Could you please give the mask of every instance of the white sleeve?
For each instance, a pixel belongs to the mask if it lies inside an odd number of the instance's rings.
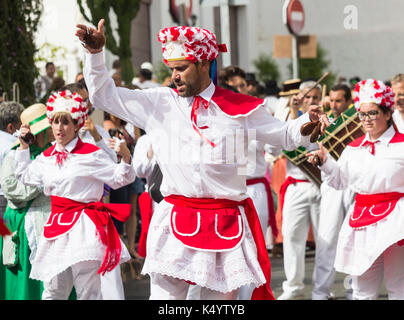
[[[136,177],[135,172],[131,163],[128,164],[122,161],[118,164],[113,162],[103,150],[99,150],[94,152],[94,156],[91,160],[92,162],[90,166],[90,174],[98,180],[109,186],[113,189],[117,189],[126,185],[134,181]]]
[[[84,57],[84,68],[83,72],[88,89],[90,101],[100,109],[110,113],[140,128],[145,129],[148,120],[154,113],[158,106],[158,101],[162,98],[161,95],[167,95],[169,89],[164,87],[151,89],[139,90],[140,89],[132,90],[116,86],[113,80],[106,69],[104,61],[104,51],[96,54],[86,53]]]
[[[95,126],[98,133],[102,138],[102,139],[97,142],[95,142],[96,146],[97,146],[106,152],[111,158],[114,162],[117,162],[119,160],[115,151],[109,147],[108,140],[106,140],[110,137],[108,133],[105,129],[98,125],[97,125]]]
[[[285,122],[273,117],[270,113],[263,108],[260,108],[247,117],[248,136],[255,134],[257,140],[272,145],[274,150],[277,148],[288,150],[293,150],[301,146],[308,146],[310,143],[310,136],[303,137],[300,133],[300,127],[305,123],[310,121],[308,113],[304,114],[297,119]]]
[[[151,146],[150,138],[146,135],[142,135],[138,140],[135,147],[133,157],[132,163],[137,176],[141,178],[147,178],[152,172],[154,166],[156,162],[154,155],[150,160],[147,155],[147,154]]]
[[[348,164],[347,157],[349,157],[349,150],[348,153],[346,148],[342,153],[340,157],[337,161],[328,154],[327,159],[323,164],[323,165],[319,167],[322,173],[322,180],[328,184],[335,189],[339,190],[343,190],[348,188],[349,181],[348,180],[349,173],[348,172]]]
[[[43,186],[42,173],[45,169],[41,164],[41,160],[43,156],[42,154],[38,156],[34,161],[30,159],[30,149],[21,150],[17,149],[15,153],[15,175],[18,180],[24,184],[29,186],[33,186],[42,188]]]

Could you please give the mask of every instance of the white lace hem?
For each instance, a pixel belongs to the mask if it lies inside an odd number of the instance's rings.
[[[142,273],[151,275],[155,273],[161,274],[195,283],[203,287],[224,293],[232,291],[244,285],[253,284],[256,288],[267,282],[257,259],[257,253],[255,243],[247,222],[242,207],[241,211],[244,221],[245,231],[245,237],[240,246],[230,251],[222,252],[210,252],[191,249],[185,246],[171,234],[169,224],[172,205],[162,202],[154,214],[150,227],[147,242],[147,255]]]
[[[106,247],[101,241],[96,233],[96,229],[94,223],[84,214],[82,214],[73,229],[68,233],[52,240],[47,240],[42,236],[40,240],[30,274],[30,278],[44,281],[48,281],[71,266],[79,262],[86,261],[100,261],[100,267],[104,258]],[[121,241],[122,250],[119,264],[130,260],[130,256],[125,244]]]

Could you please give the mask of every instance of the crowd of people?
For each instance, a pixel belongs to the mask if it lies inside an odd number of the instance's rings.
[[[327,91],[314,79],[289,79],[279,89],[275,80],[259,84],[254,75],[234,65],[217,70],[216,57],[227,50],[209,30],[192,27],[163,28],[157,36],[163,47],[163,60],[172,71],[170,81],[162,85],[153,79],[153,66],[148,62],[142,63],[138,77],[128,84],[123,83],[119,61],[115,61],[110,72],[105,66],[103,51],[105,40],[102,19],[96,29],[78,24],[76,34],[85,47],[84,68],[72,84],[55,77],[55,64],[46,63],[46,74],[36,82],[37,103],[25,107],[16,101],[0,103],[0,234],[0,299],[125,299],[121,265],[134,260],[142,264],[142,274],[150,275],[150,299],[270,299],[289,300],[304,299],[305,257],[308,245],[315,248],[312,300],[333,299],[332,289],[337,271],[351,275],[353,282],[346,292],[346,299],[377,299],[383,280],[390,299],[404,299],[403,267],[404,249],[400,214],[404,189],[400,174],[403,160],[399,156],[404,136],[404,74],[393,75],[388,83],[374,79],[339,81]],[[319,138],[335,132],[347,117],[357,120],[360,136],[348,131],[350,141],[335,158]],[[285,277],[280,297],[272,293],[270,256],[282,255]],[[104,114],[103,123],[97,123],[91,116],[95,110]],[[297,150],[306,154],[299,163],[290,155]]]

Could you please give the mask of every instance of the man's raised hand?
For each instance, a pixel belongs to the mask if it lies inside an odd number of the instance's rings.
[[[77,29],[75,34],[79,39],[85,48],[91,53],[96,53],[101,52],[105,44],[106,40],[104,33],[104,19],[101,19],[98,23],[97,29],[81,24],[76,25]]]

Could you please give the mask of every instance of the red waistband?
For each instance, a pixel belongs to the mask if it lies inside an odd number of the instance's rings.
[[[395,208],[397,203],[400,198],[404,197],[404,193],[393,192],[389,193],[369,194],[366,195],[362,194],[357,194],[355,197],[355,203],[353,211],[350,217],[349,224],[352,228],[359,228],[371,225],[380,221],[388,216]]]
[[[283,218],[283,214],[284,198],[288,187],[292,184],[294,184],[302,182],[311,182],[308,180],[304,180],[296,179],[290,176],[287,176],[280,188],[279,195],[279,203],[281,214],[281,221]]]
[[[404,193],[395,192],[391,192],[389,193],[367,194],[356,194],[355,199],[356,203],[361,206],[369,206],[380,203],[384,202],[388,202],[398,200],[402,197],[404,197]]]
[[[268,217],[268,222],[271,227],[271,230],[274,238],[278,237],[278,231],[276,223],[275,210],[272,194],[272,193],[269,181],[264,177],[257,177],[259,178],[255,178],[247,179],[246,184],[247,182],[247,186],[261,183],[264,184],[266,191],[267,195]]]
[[[183,206],[200,209],[231,208],[238,206],[243,206],[249,226],[253,236],[257,249],[257,258],[263,273],[266,279],[266,283],[258,288],[254,289],[251,300],[275,300],[275,298],[270,287],[271,273],[270,263],[264,237],[258,217],[253,203],[250,197],[241,201],[237,201],[226,199],[200,198],[191,198],[178,195],[169,195],[163,199],[167,202],[177,206]]]
[[[131,204],[105,203],[100,202],[84,203],[72,200],[67,198],[55,196],[51,196],[51,207],[52,213],[74,214],[76,212],[80,212],[84,209],[85,214],[92,220],[96,227],[98,233],[103,244],[107,246],[106,253],[102,264],[98,272],[99,273],[105,274],[105,272],[110,271],[118,265],[121,253],[121,244],[119,235],[116,230],[110,215],[123,222],[129,218],[131,209]]]
[[[191,198],[183,196],[177,195],[169,195],[164,198],[164,200],[172,204],[180,206],[184,206],[194,208],[206,209],[225,208],[230,208],[242,205],[244,205],[246,200],[238,201],[231,200],[227,199],[201,198]]]

